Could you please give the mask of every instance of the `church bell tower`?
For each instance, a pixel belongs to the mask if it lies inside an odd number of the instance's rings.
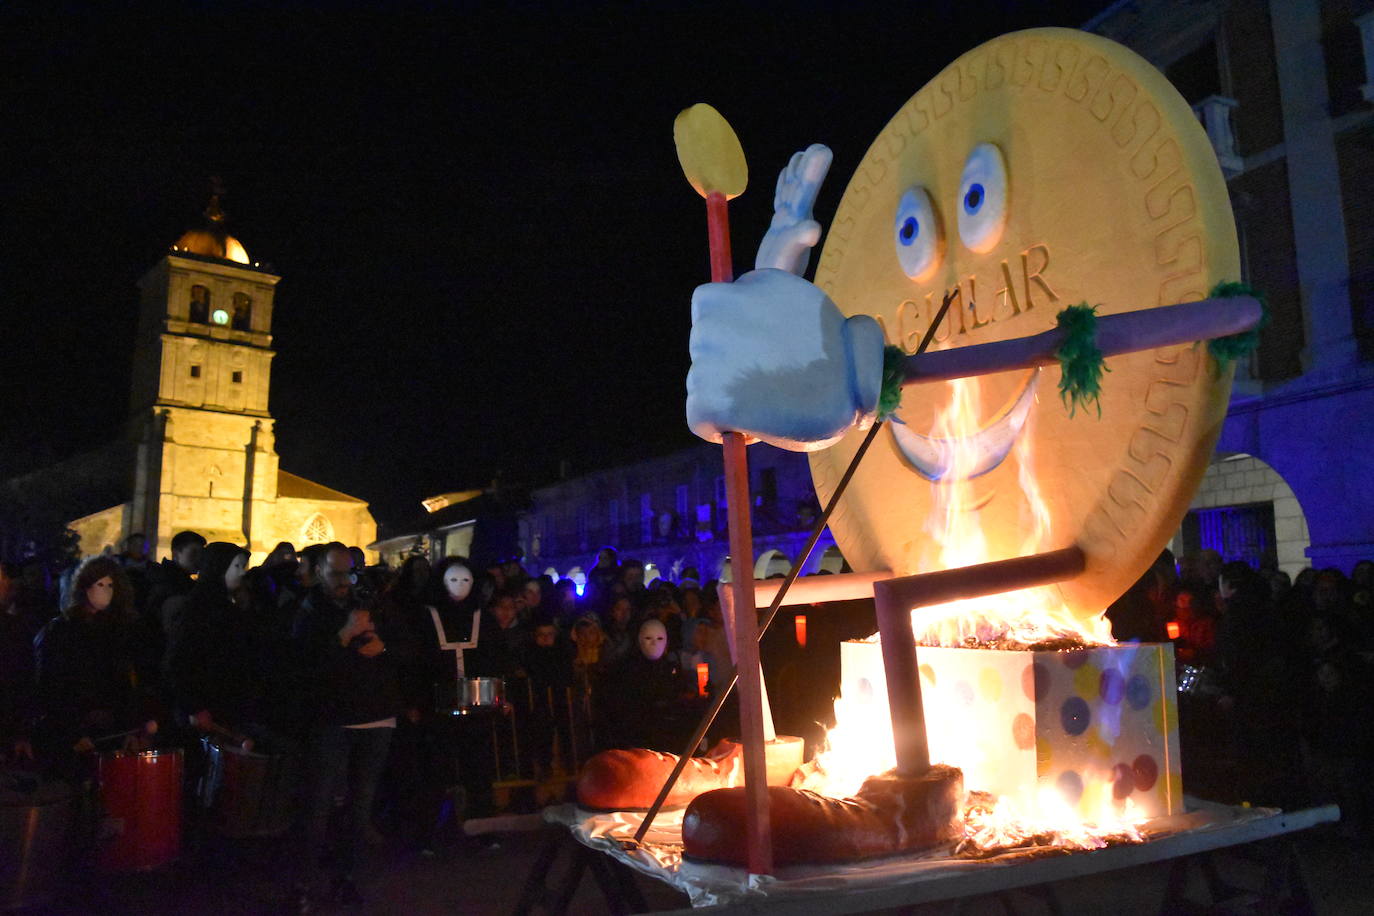
[[[205,213],[205,225],[186,232],[140,281],[141,302],[135,351],[131,410],[135,434],[140,436],[130,523],[156,544],[156,555],[166,555],[175,532],[192,528],[212,539],[248,544],[256,556],[263,549],[277,495],[278,464],[268,403],[273,352],[271,330],[274,290],[280,278],[251,260],[239,241],[227,233],[220,199],[222,192],[217,186]]]

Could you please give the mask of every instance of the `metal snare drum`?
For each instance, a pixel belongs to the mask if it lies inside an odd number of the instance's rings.
[[[457,695],[456,714],[464,714],[472,710],[495,710],[504,706],[504,680],[500,678],[484,678],[467,678],[457,681],[456,686]]]
[[[79,805],[78,793],[67,783],[42,781],[31,774],[4,770],[0,775],[0,910],[27,908],[52,902],[63,879],[64,859],[72,826],[76,821]]]
[[[279,836],[290,828],[295,814],[297,794],[301,771],[301,757],[292,753],[260,753],[246,750],[231,743],[207,737],[202,739],[207,767],[200,794],[200,802],[210,813],[210,823],[218,835],[234,838]]]

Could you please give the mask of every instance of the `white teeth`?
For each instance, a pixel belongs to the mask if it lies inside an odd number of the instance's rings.
[[[1040,373],[1038,368],[1028,376],[1016,398],[1005,411],[976,432],[960,438],[926,436],[916,432],[899,420],[889,425],[900,452],[913,469],[932,482],[954,481],[956,452],[966,456],[959,461],[961,473],[957,479],[965,480],[975,478],[996,468],[1009,453],[1024,425],[1034,398],[1034,389]]]

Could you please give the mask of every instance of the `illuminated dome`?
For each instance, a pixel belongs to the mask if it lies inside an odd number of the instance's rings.
[[[236,238],[222,231],[218,233],[209,228],[189,229],[172,247],[174,251],[178,251],[219,258],[246,264],[250,263],[246,250]]]
[[[244,264],[251,263],[246,251],[236,238],[228,234],[224,225],[226,217],[220,206],[220,197],[223,192],[216,188],[204,213],[207,222],[202,226],[188,230],[172,245],[172,250],[223,259]]]

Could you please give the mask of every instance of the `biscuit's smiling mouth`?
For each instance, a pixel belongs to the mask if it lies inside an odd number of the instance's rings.
[[[1040,372],[1038,367],[1028,373],[1016,394],[1004,409],[975,431],[958,435],[938,436],[918,433],[900,420],[890,424],[899,451],[908,464],[922,476],[933,482],[954,482],[976,478],[998,467],[1013,447],[1028,418]]]

